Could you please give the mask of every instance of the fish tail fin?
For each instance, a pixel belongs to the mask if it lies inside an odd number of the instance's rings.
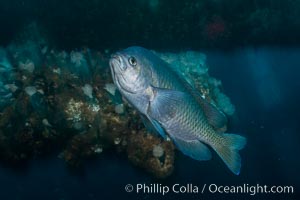
[[[241,159],[238,151],[242,149],[243,149],[246,144],[246,138],[242,136],[235,134],[231,134],[227,133],[222,135],[222,140],[221,144],[220,144],[214,148],[218,154],[222,159],[228,167],[234,174],[239,175],[241,166]]]

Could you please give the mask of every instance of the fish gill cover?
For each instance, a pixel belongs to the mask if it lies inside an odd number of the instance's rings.
[[[131,107],[122,97],[113,83],[108,65],[109,51],[103,52],[85,48],[68,51],[58,49],[50,45],[42,34],[36,23],[30,23],[15,41],[5,48],[1,48],[1,87],[0,154],[1,162],[15,164],[46,154],[50,154],[54,152],[60,152],[59,157],[63,158],[71,167],[79,167],[85,159],[98,156],[112,148],[116,153],[126,154],[131,162],[158,177],[165,177],[170,175],[174,169],[175,149],[172,141],[165,141],[158,136],[154,135],[146,130],[136,110]],[[234,114],[235,108],[223,91],[221,81],[210,76],[205,54],[194,51],[189,51],[174,53],[152,51],[157,55],[177,69],[201,94],[203,98],[219,107],[224,112],[230,116]],[[24,35],[34,35],[37,37],[24,37]]]

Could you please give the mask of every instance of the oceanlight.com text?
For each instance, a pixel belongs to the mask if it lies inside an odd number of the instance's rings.
[[[192,194],[203,194],[207,193],[214,194],[241,194],[254,196],[260,194],[294,194],[294,186],[283,186],[277,185],[272,186],[256,184],[256,185],[245,184],[239,185],[226,185],[208,184],[198,185],[187,183],[189,184],[178,184],[178,183],[171,185],[165,185],[157,183],[152,184],[148,184],[142,183],[144,184],[135,184],[137,185],[127,184],[125,187],[125,191],[129,193],[144,194],[158,194],[165,195],[169,193]]]

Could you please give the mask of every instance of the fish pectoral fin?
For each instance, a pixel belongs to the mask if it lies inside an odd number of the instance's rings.
[[[207,146],[203,143],[198,140],[184,140],[177,137],[172,137],[173,140],[175,144],[182,153],[196,160],[202,161],[206,160],[210,160],[212,156],[211,152]]]
[[[166,133],[159,123],[155,120],[150,118],[151,117],[147,116],[141,114],[141,118],[147,130],[158,135],[160,135],[165,139],[167,139],[167,137]]]
[[[148,115],[152,118],[157,119],[157,121],[167,121],[172,118],[175,117],[178,112],[179,106],[184,104],[184,102],[188,101],[188,97],[186,93],[179,91],[157,88],[153,87],[154,98],[153,99],[150,103],[148,110]]]

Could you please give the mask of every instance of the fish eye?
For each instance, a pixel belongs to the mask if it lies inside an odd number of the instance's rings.
[[[128,61],[130,65],[135,66],[137,65],[137,62],[135,58],[133,57],[129,57]]]

